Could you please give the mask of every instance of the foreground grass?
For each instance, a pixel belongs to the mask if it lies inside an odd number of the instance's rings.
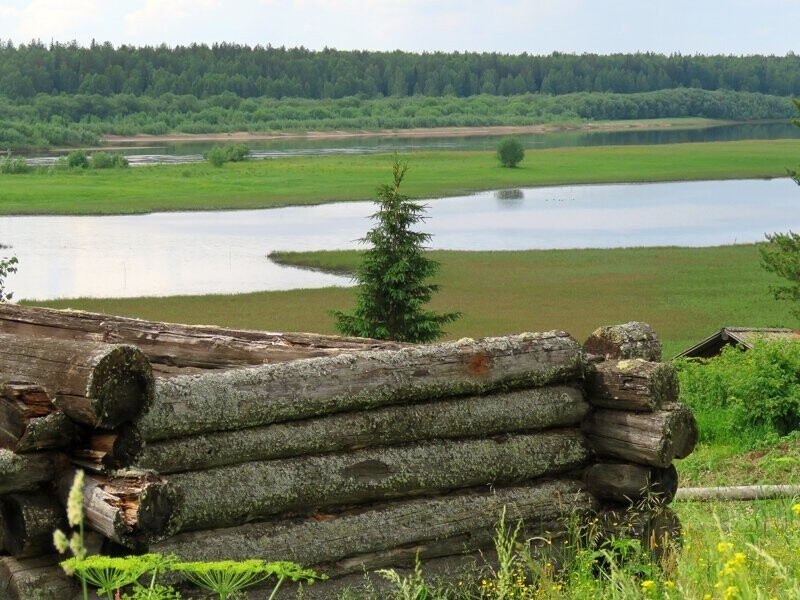
[[[373,198],[376,185],[388,178],[390,158],[380,155],[274,159],[233,164],[216,169],[207,163],[113,170],[66,171],[46,170],[20,175],[0,175],[0,214],[118,214],[162,211],[265,208]],[[490,189],[562,184],[694,180],[785,176],[786,165],[794,165],[800,152],[800,140],[751,140],[736,142],[530,150],[518,169],[501,169],[492,151],[422,152],[399,156],[410,163],[413,173],[404,192],[416,198],[440,197]]]
[[[443,265],[435,280],[442,286],[432,305],[437,310],[460,310],[464,318],[448,326],[447,339],[558,329],[566,330],[581,341],[600,325],[639,319],[652,325],[663,340],[665,357],[672,356],[725,325],[770,326],[793,326],[788,305],[774,301],[767,287],[777,280],[759,266],[758,252],[754,244],[708,248],[650,248],[492,252],[441,251],[430,254]],[[58,308],[74,308],[174,322],[213,324],[277,331],[299,331],[334,333],[331,310],[349,310],[354,304],[354,290],[350,287],[243,294],[123,299],[69,299],[35,303]],[[280,262],[330,269],[353,270],[359,258],[357,251],[278,254]]]

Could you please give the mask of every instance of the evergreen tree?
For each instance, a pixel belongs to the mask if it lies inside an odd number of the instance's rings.
[[[378,222],[360,242],[371,245],[365,252],[355,276],[358,286],[357,304],[352,315],[334,311],[336,329],[346,335],[410,342],[431,342],[443,335],[442,325],[454,321],[461,316],[459,312],[437,313],[424,308],[438,288],[436,284],[424,283],[439,270],[439,264],[425,256],[423,244],[430,241],[432,235],[410,230],[413,225],[424,220],[424,206],[414,202],[398,191],[407,169],[407,164],[396,161],[393,166],[394,185],[383,185],[378,188],[378,211],[371,216]]]

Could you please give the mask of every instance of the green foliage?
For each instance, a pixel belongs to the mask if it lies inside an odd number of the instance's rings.
[[[109,600],[113,600],[115,591],[132,584],[151,569],[151,563],[147,556],[110,557],[99,555],[94,555],[80,558],[74,557],[60,563],[62,567],[67,573],[73,574],[81,580],[98,589],[99,593],[105,594]]]
[[[7,292],[5,290],[5,281],[8,276],[17,272],[17,268],[18,260],[16,256],[12,256],[7,258],[0,258],[0,302],[10,301],[13,297],[13,293]]]
[[[442,325],[460,318],[459,312],[437,313],[423,308],[438,289],[437,285],[423,283],[438,271],[439,263],[425,256],[423,244],[430,241],[430,234],[410,230],[413,225],[423,220],[424,206],[411,201],[399,191],[408,165],[396,160],[393,166],[394,185],[383,185],[378,188],[378,211],[371,217],[379,223],[360,241],[371,246],[363,253],[355,278],[358,283],[358,297],[354,313],[349,315],[335,310],[336,328],[345,335],[413,342],[429,342],[443,336]]]
[[[25,159],[21,157],[17,158],[13,158],[9,154],[6,158],[0,161],[0,174],[23,174],[29,172],[31,168],[27,163]]]
[[[790,300],[795,303],[794,313],[800,318],[800,235],[790,231],[786,233],[777,233],[765,235],[768,241],[759,245],[759,250],[763,267],[769,272],[773,273],[788,281],[790,285],[776,286],[770,286],[776,299]]]
[[[497,157],[503,167],[512,168],[516,167],[518,163],[523,160],[525,153],[523,146],[519,140],[513,137],[504,139],[498,144],[497,151]]]
[[[125,168],[129,166],[129,162],[123,155],[116,153],[110,153],[103,151],[99,151],[92,154],[88,162],[88,166],[93,169]]]
[[[232,143],[234,144],[216,145],[203,156],[215,167],[219,167],[228,162],[240,162],[246,160],[249,156],[250,150],[247,145],[239,143]]]
[[[702,440],[726,442],[734,440],[740,444],[760,445],[764,443],[764,436],[775,437],[800,428],[800,343],[783,340],[757,340],[751,350],[745,351],[733,346],[725,347],[719,356],[703,361],[682,359],[675,362],[680,378],[681,400],[691,406],[698,419]]]
[[[89,165],[89,161],[87,153],[83,150],[76,150],[69,153],[66,158],[66,166],[69,168],[87,168]]]
[[[800,185],[800,171],[795,170],[787,169],[787,172],[798,185]],[[800,101],[796,99],[791,99],[797,111],[800,112]],[[795,119],[791,122],[796,126],[800,127],[800,119]]]

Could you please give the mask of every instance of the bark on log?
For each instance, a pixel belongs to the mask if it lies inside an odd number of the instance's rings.
[[[0,510],[3,516],[5,546],[7,551],[17,558],[33,557],[51,553],[53,549],[53,533],[55,529],[66,527],[66,514],[64,509],[52,494],[37,493],[33,494],[12,494],[5,497],[0,502]]]
[[[690,409],[683,404],[674,404],[652,413],[637,413],[602,409],[594,411],[584,422],[582,426],[589,439],[591,446],[599,456],[610,457],[639,464],[667,468],[675,458],[684,458],[692,452],[697,441],[698,433],[696,421]]]
[[[284,519],[210,531],[199,531],[181,534],[149,547],[150,551],[166,554],[175,553],[185,560],[235,560],[258,557],[268,560],[289,560],[308,565],[339,562],[338,574],[363,570],[358,561],[343,562],[349,557],[365,555],[371,553],[384,553],[384,560],[392,555],[391,550],[406,546],[424,544],[439,540],[450,540],[447,547],[455,549],[454,554],[463,552],[463,541],[475,540],[481,530],[485,531],[483,541],[490,538],[505,506],[507,523],[513,528],[521,518],[528,529],[542,531],[570,513],[585,513],[597,507],[595,499],[583,490],[580,482],[568,480],[545,481],[516,487],[474,490],[446,496],[402,501],[333,515],[323,515],[302,519]],[[391,565],[391,561],[368,565],[376,567]]]
[[[18,492],[32,491],[38,488],[43,482],[47,482],[53,479],[55,471],[54,463],[55,455],[51,453],[38,453],[19,455],[5,449],[0,449],[0,495]]]
[[[679,386],[676,371],[670,363],[649,362],[641,359],[626,359],[617,361],[607,361],[597,364],[587,377],[587,397],[591,405],[619,410],[652,412],[667,404],[677,402]]]
[[[5,303],[0,308],[0,332],[14,333],[25,336],[54,338],[134,345],[142,350],[158,371],[173,372],[177,369],[214,369],[258,365],[321,356],[329,356],[353,351],[403,348],[409,344],[360,338],[301,333],[276,333],[233,329],[210,326],[197,326],[166,323],[78,311],[23,307]]]
[[[386,498],[409,497],[477,486],[511,484],[574,469],[587,460],[588,452],[583,437],[577,429],[527,435],[509,435],[497,440],[436,441],[401,447],[381,448],[354,452],[252,463],[173,475],[167,478],[178,499],[168,533],[235,525],[285,512],[299,512],[352,504],[360,504]]]
[[[126,475],[107,477],[86,474],[84,479],[83,502],[85,523],[91,528],[111,540],[131,548],[138,548],[142,543],[156,539],[165,528],[173,509],[174,499],[162,479],[152,475],[131,473]],[[64,505],[74,480],[75,470],[65,470],[58,481],[58,491]]]
[[[716,500],[745,501],[786,498],[792,498],[800,496],[800,485],[755,485],[751,486],[741,486],[686,488],[680,488],[677,492],[675,499],[679,501],[701,501]]]
[[[681,522],[676,513],[666,507],[662,506],[652,509],[642,509],[614,510],[604,511],[598,515],[598,531],[603,538],[610,541],[624,539],[638,539],[641,543],[643,549],[649,553],[653,563],[662,564],[681,543]]]
[[[75,421],[96,427],[112,428],[138,417],[149,405],[152,399],[153,381],[152,370],[144,354],[133,346],[123,346],[83,341],[72,341],[22,337],[0,333],[0,372],[35,381],[44,387],[58,408]]]
[[[408,406],[397,406],[354,413],[345,413],[229,432],[223,432],[149,443],[135,463],[137,468],[153,470],[162,474],[204,469],[240,463],[398,444],[433,439],[466,438],[576,425],[588,414],[589,406],[578,389],[564,386],[553,386],[488,395],[449,399]]]
[[[78,436],[78,429],[68,417],[56,409],[45,389],[37,384],[24,381],[7,380],[0,382],[0,446],[19,453],[66,447],[75,442]]]
[[[630,503],[636,503],[644,499],[649,499],[654,502],[662,504],[669,504],[675,496],[678,486],[678,476],[674,465],[664,468],[622,463],[598,463],[589,467],[584,474],[584,480],[589,491],[597,497],[615,502]]]
[[[59,565],[60,557],[52,554],[47,556],[20,560],[10,557],[0,557],[0,600],[71,600],[78,591],[77,580],[67,576]]]
[[[581,351],[574,339],[564,332],[549,332],[476,340],[469,340],[403,349],[398,351],[378,351],[296,361],[252,368],[162,379],[157,382],[154,406],[138,423],[145,441],[154,441],[214,431],[231,430],[334,413],[430,400],[451,396],[486,393],[493,390],[532,387],[566,380],[582,373]]]
[[[612,359],[625,359],[638,358],[648,361],[659,362],[662,357],[662,349],[661,344],[652,328],[647,323],[633,321],[620,325],[600,327],[594,331],[584,343],[583,348],[588,355],[593,355],[605,360]]]

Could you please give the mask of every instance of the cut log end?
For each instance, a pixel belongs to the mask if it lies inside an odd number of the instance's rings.
[[[598,356],[603,359],[622,359],[639,358],[649,361],[660,361],[662,357],[662,348],[657,336],[650,325],[642,322],[633,321],[620,325],[600,327],[592,333],[583,345],[583,349],[587,354]]]
[[[88,392],[89,397],[92,398],[97,427],[113,428],[137,418],[148,410],[152,404],[154,391],[152,369],[145,355],[134,346],[117,346],[102,358],[93,373]]]

